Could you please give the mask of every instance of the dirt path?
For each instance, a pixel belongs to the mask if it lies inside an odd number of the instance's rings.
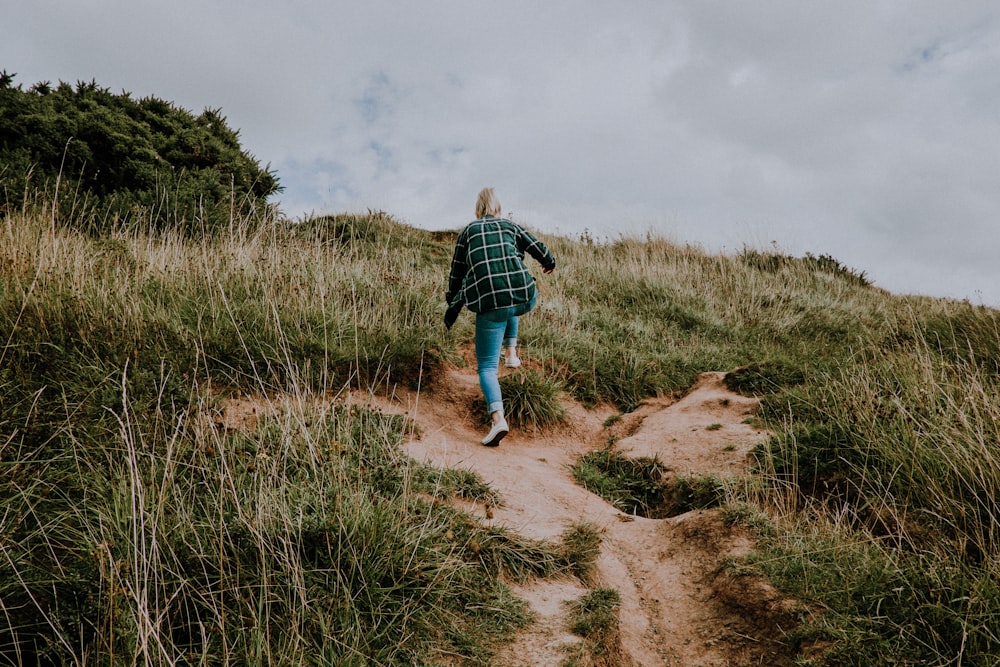
[[[594,586],[617,589],[621,598],[621,657],[616,664],[706,666],[792,664],[772,639],[780,634],[773,612],[783,604],[774,591],[761,582],[735,581],[717,573],[723,559],[745,553],[752,546],[748,536],[726,526],[719,511],[692,512],[668,519],[654,520],[626,515],[573,481],[568,469],[581,455],[605,447],[612,437],[618,450],[632,456],[656,456],[675,473],[741,474],[750,450],[768,435],[745,423],[756,408],[756,401],[728,392],[721,373],[706,373],[682,400],[653,399],[606,428],[612,409],[587,410],[568,401],[569,424],[548,433],[512,432],[497,449],[479,445],[480,431],[471,412],[480,391],[474,369],[452,369],[437,385],[417,395],[398,395],[381,407],[406,413],[419,425],[420,437],[406,444],[409,455],[442,467],[472,469],[502,495],[504,505],[494,508],[472,507],[482,518],[534,538],[556,538],[572,525],[589,523],[603,532]],[[581,640],[568,632],[565,602],[578,599],[588,590],[575,579],[530,582],[516,590],[535,610],[537,621],[510,645],[499,665],[557,666],[567,659],[567,649]]]

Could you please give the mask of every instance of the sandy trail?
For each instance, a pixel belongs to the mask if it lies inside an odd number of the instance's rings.
[[[762,628],[760,604],[776,604],[775,594],[763,585],[740,584],[738,592],[719,590],[727,582],[716,573],[723,558],[744,554],[753,545],[746,535],[725,525],[718,511],[693,512],[661,521],[626,515],[573,481],[568,467],[583,454],[605,447],[613,436],[617,450],[632,456],[656,456],[675,473],[738,475],[745,469],[747,454],[768,435],[746,423],[758,404],[725,389],[722,373],[705,373],[682,400],[652,399],[607,427],[604,422],[616,412],[608,408],[587,410],[568,400],[569,425],[540,433],[512,431],[497,449],[480,446],[481,432],[471,412],[480,395],[475,371],[468,368],[450,369],[435,386],[416,395],[401,394],[380,402],[383,409],[404,412],[419,425],[420,436],[406,444],[408,455],[436,466],[474,470],[502,496],[502,507],[471,507],[481,518],[533,538],[557,538],[571,526],[587,522],[603,533],[594,586],[616,589],[621,596],[621,654],[615,665],[682,665],[692,667],[763,664],[791,664],[773,640],[774,629]],[[577,599],[588,590],[581,582],[569,578],[557,581],[537,581],[515,588],[531,605],[538,619],[509,646],[499,665],[557,666],[567,659],[567,649],[581,640],[568,632],[565,603]]]

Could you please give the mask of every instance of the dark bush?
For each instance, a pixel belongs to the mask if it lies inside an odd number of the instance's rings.
[[[0,74],[0,184],[0,215],[22,207],[36,189],[55,195],[57,218],[65,224],[88,227],[95,233],[110,225],[182,229],[190,233],[200,233],[227,226],[233,218],[243,219],[280,189],[277,177],[240,147],[238,132],[230,128],[219,110],[207,109],[197,116],[158,98],[133,99],[129,93],[114,94],[94,83],[37,84],[27,91],[13,84],[13,75]]]

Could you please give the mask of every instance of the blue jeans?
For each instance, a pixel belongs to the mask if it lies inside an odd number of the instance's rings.
[[[528,312],[535,306],[536,296],[527,303],[477,314],[476,321],[475,344],[479,381],[490,414],[499,410],[503,415],[503,405],[501,391],[498,380],[498,366],[502,346],[516,346],[520,316]]]

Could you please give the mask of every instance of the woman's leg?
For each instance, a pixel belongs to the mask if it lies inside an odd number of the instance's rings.
[[[507,325],[507,320],[502,311],[494,311],[489,313],[478,314],[476,318],[476,327],[475,344],[478,372],[481,388],[490,413],[494,416],[494,420],[503,417],[503,408],[502,397],[498,379],[498,366],[502,343]]]
[[[519,317],[515,315],[510,317],[507,321],[504,333],[504,346],[516,346],[519,328]]]
[[[532,296],[529,302],[508,309],[510,314],[507,320],[507,324],[504,334],[503,345],[506,349],[505,355],[506,365],[515,368],[520,366],[520,361],[516,351],[519,328],[519,317],[533,309],[536,304],[537,298],[537,294]]]
[[[516,315],[508,318],[503,340],[503,347],[506,348],[505,357],[505,362],[508,367],[515,367],[520,366],[520,361],[518,357],[516,349],[519,325],[519,319]]]

